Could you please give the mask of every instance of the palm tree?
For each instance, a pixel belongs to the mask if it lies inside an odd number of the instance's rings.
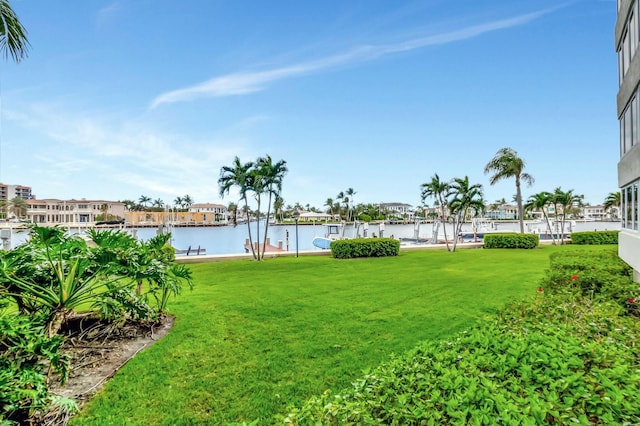
[[[421,197],[423,202],[429,197],[433,198],[440,208],[440,220],[443,225],[445,241],[447,246],[447,250],[449,250],[449,244],[446,231],[446,210],[448,207],[446,197],[449,190],[449,183],[441,181],[437,173],[432,178],[430,182],[424,183],[421,186],[422,190]]]
[[[612,207],[616,207],[619,209],[621,205],[621,195],[620,191],[616,192],[609,193],[605,200],[603,204],[605,211],[609,211]]]
[[[280,196],[282,189],[282,184],[284,176],[287,172],[286,161],[282,160],[274,163],[270,155],[265,156],[257,159],[256,164],[257,174],[260,182],[259,187],[268,194],[268,201],[263,245],[262,256],[258,252],[258,259],[263,258],[266,250],[267,237],[272,200],[273,196]]]
[[[349,198],[349,202],[348,209],[347,215],[348,213],[348,219],[349,221],[352,215],[351,212],[352,208],[353,210],[354,201],[355,203],[354,197],[356,193],[353,188],[349,188],[345,191],[345,195],[350,197]]]
[[[276,217],[276,221],[279,216],[279,221],[282,222],[283,220],[283,214],[284,200],[280,195],[276,195],[274,201],[273,205],[274,207],[274,213]]]
[[[484,174],[493,173],[490,179],[490,184],[493,185],[502,179],[515,178],[516,188],[516,200],[521,233],[524,233],[523,206],[521,188],[521,180],[531,186],[534,182],[534,178],[527,173],[524,173],[525,163],[518,155],[516,151],[510,148],[501,148],[496,154],[486,165],[484,169]]]
[[[0,200],[0,218],[5,219],[7,218],[8,202],[7,200]]]
[[[524,207],[526,211],[534,211],[541,210],[549,232],[551,236],[553,245],[556,244],[554,232],[553,232],[548,214],[547,212],[549,204],[552,204],[552,200],[553,194],[544,191],[539,193],[531,195],[528,200]]]
[[[237,226],[237,215],[238,207],[235,203],[231,202],[230,202],[227,207],[227,211],[229,212],[233,212],[233,223],[234,227]]]
[[[141,195],[138,200],[139,204],[145,207],[146,209],[147,205],[153,200],[150,197],[143,195]]]
[[[563,213],[562,214],[560,234],[560,243],[564,245],[564,233],[566,217],[571,213],[573,208],[580,205],[582,201],[582,195],[574,194],[573,190],[569,190],[565,192],[559,187],[554,190],[554,192],[552,195],[552,199],[555,205],[561,207]],[[556,208],[556,217],[558,211]]]
[[[327,213],[333,215],[334,201],[332,198],[327,198],[324,205],[325,206],[328,208]]]
[[[468,176],[464,178],[454,178],[449,187],[447,195],[452,197],[449,201],[449,205],[451,212],[454,216],[454,235],[453,252],[456,248],[458,239],[457,237],[461,232],[462,225],[472,209],[475,217],[484,210],[484,204],[482,188],[482,184],[470,184]]]
[[[136,202],[132,200],[124,199],[122,202],[127,210],[132,211],[134,211],[135,210]]]
[[[246,215],[250,246],[253,257],[256,258],[255,248],[254,250],[250,222],[249,209],[247,196],[250,190],[254,189],[254,177],[251,171],[254,166],[253,162],[242,163],[237,155],[231,166],[222,166],[220,173],[220,177],[218,181],[219,189],[219,195],[223,198],[225,194],[229,194],[232,187],[238,187],[239,196],[239,200],[244,202],[243,209]]]
[[[338,209],[338,213],[342,218],[340,208],[341,202],[345,197],[344,192],[340,191],[336,196],[336,202]]]
[[[174,208],[178,208],[178,207],[182,208],[183,202],[183,201],[182,197],[178,196],[173,200]]]
[[[0,50],[4,52],[5,59],[11,56],[14,62],[18,63],[28,55],[28,49],[30,45],[27,38],[27,31],[20,22],[17,16],[9,4],[8,0],[0,0]]]
[[[164,208],[164,202],[162,199],[158,198],[152,201],[152,206],[160,209]]]
[[[10,212],[14,214],[15,217],[20,218],[25,217],[27,210],[27,203],[23,198],[19,197],[13,197],[9,202],[8,207]]]
[[[187,209],[193,204],[193,200],[191,196],[187,194],[185,194],[182,198],[182,202],[183,208]]]

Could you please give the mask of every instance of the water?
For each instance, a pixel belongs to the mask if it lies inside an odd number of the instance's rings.
[[[198,247],[206,249],[206,254],[235,254],[244,253],[245,240],[249,237],[246,223],[237,226],[199,227],[177,227],[172,229],[172,244],[175,248],[185,250],[190,248],[195,251]],[[433,224],[427,223],[418,225],[410,224],[386,224],[383,237],[406,238],[411,239],[417,236],[421,239],[431,239],[433,232]],[[292,251],[296,251],[296,225],[270,225],[268,233],[272,245],[277,246],[281,240],[283,248]],[[320,250],[312,245],[313,238],[326,235],[326,227],[321,224],[298,224],[297,231],[298,250],[302,251],[313,250]],[[565,231],[620,230],[620,222],[566,222]],[[519,223],[510,223],[494,222],[494,230],[519,232]],[[157,234],[157,228],[139,228],[135,231],[139,239],[146,240]],[[26,232],[14,230],[12,234],[12,247],[19,245],[27,238]],[[531,232],[539,230],[543,232],[546,225],[533,222],[525,221],[525,230]],[[377,224],[368,225],[367,236],[380,236],[380,230]],[[353,225],[345,225],[345,237],[350,238],[356,236],[356,230]],[[462,232],[473,232],[472,224],[464,224]],[[257,232],[256,223],[252,223],[252,237],[256,242]],[[364,236],[364,225],[359,225],[358,236]],[[452,231],[452,225],[447,225],[447,235],[451,239]],[[441,225],[438,235],[438,239],[444,239],[444,233]],[[261,224],[260,234],[262,241],[265,224]]]

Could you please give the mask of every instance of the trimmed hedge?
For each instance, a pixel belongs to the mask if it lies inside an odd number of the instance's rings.
[[[330,247],[333,257],[341,259],[364,257],[375,257],[396,256],[399,254],[400,244],[399,240],[388,238],[360,238],[356,239],[337,240],[331,242]]]
[[[609,231],[599,231],[577,232],[572,232],[571,237],[572,244],[587,245],[597,245],[614,244],[618,244],[618,239],[619,231],[615,230]]]
[[[498,234],[485,234],[483,240],[484,244],[484,248],[513,248],[532,249],[537,247],[539,243],[539,236],[535,234],[504,233],[503,233]]]

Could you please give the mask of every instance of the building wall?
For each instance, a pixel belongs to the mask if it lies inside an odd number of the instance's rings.
[[[617,109],[620,126],[620,137],[619,144],[620,160],[618,164],[618,184],[621,189],[621,205],[622,229],[619,238],[619,256],[633,267],[635,280],[640,280],[640,234],[638,230],[639,218],[638,214],[640,179],[640,96],[639,88],[640,78],[640,57],[637,53],[640,42],[640,0],[617,0],[618,16],[615,28],[615,49],[618,54],[619,90],[617,96]]]

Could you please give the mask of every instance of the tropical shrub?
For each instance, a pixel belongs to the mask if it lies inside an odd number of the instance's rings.
[[[60,353],[62,336],[46,337],[45,332],[44,321],[37,318],[8,312],[3,305],[0,311],[0,424],[25,424],[28,418],[39,410],[44,411],[59,402],[63,402],[73,410],[75,405],[50,395],[47,388],[48,372],[53,372],[59,375],[62,382],[66,381],[69,364],[69,357]]]
[[[361,238],[359,239],[349,239],[332,241],[330,247],[333,257],[341,259],[364,257],[373,257],[396,256],[399,254],[400,244],[399,240],[388,238]]]
[[[588,232],[573,232],[571,235],[571,240],[572,244],[587,245],[618,244],[618,239],[619,231],[590,231]]]
[[[538,246],[539,242],[539,236],[535,234],[504,233],[503,233],[497,234],[485,234],[483,240],[484,244],[484,248],[490,249],[493,248],[513,248],[532,249]]]
[[[550,269],[546,276],[541,283],[541,287],[554,293],[573,293],[603,301],[614,301],[629,312],[638,310],[629,301],[634,300],[640,296],[640,285],[633,281],[632,268],[619,258],[616,249],[593,252],[577,251],[566,251],[555,253],[550,256]]]
[[[174,264],[174,253],[165,249],[171,236],[167,234],[155,237],[146,242],[136,240],[124,232],[115,230],[87,231],[92,244],[77,236],[69,236],[62,228],[47,228],[35,226],[31,229],[31,238],[23,245],[3,255],[0,267],[0,288],[15,301],[19,311],[24,314],[42,313],[47,319],[47,331],[49,336],[55,335],[63,324],[79,309],[92,310],[106,319],[123,323],[125,319],[155,319],[164,312],[169,296],[179,294],[183,283],[192,284],[190,270],[184,266]],[[148,291],[142,295],[143,282],[148,284]],[[150,300],[155,302],[155,307],[148,306]]]

